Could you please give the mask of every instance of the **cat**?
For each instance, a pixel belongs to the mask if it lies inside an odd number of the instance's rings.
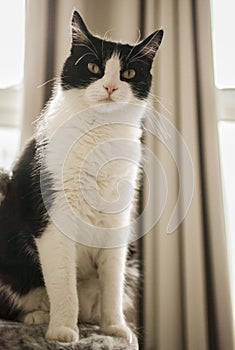
[[[133,188],[137,189],[141,155],[142,122],[145,110],[149,104],[149,96],[152,80],[151,71],[152,63],[163,38],[163,30],[156,31],[142,41],[132,45],[106,40],[92,34],[77,11],[74,11],[72,17],[72,44],[70,54],[64,64],[59,82],[55,86],[53,96],[40,116],[34,136],[29,140],[14,167],[11,175],[0,171],[0,318],[22,321],[27,324],[48,324],[46,338],[63,342],[77,342],[79,338],[78,320],[82,322],[97,323],[105,334],[123,337],[132,342],[132,332],[124,315],[133,313],[131,296],[125,290],[125,273],[131,273],[131,269],[126,264],[128,249],[127,245],[118,244],[114,247],[113,236],[95,244],[84,244],[78,238],[77,242],[69,236],[70,224],[72,229],[73,217],[64,217],[69,229],[64,234],[56,222],[67,210],[64,206],[63,196],[85,223],[86,231],[83,237],[89,237],[89,227],[104,228],[107,236],[111,228],[126,225],[130,222],[135,205],[134,195],[130,204],[124,211],[114,214],[97,210],[87,203],[83,196],[98,191],[110,204],[117,199],[117,183],[124,178],[132,184]],[[112,139],[120,139],[119,147],[123,154],[128,151],[125,140],[132,141],[130,148],[136,155],[138,166],[127,166],[125,159],[118,159],[110,162],[100,169],[99,177],[94,179],[94,168],[97,161],[114,156],[117,146],[112,144],[100,150],[95,147]],[[76,134],[82,136],[73,144],[64,163],[63,176],[63,192],[60,186],[61,177],[60,170],[63,160],[60,156]],[[84,158],[94,149],[93,157],[84,165]],[[85,177],[79,179],[78,174],[82,165],[85,169]],[[52,140],[56,137],[58,149],[51,148]],[[133,282],[137,270],[132,269]],[[43,198],[42,187],[47,197]],[[76,226],[79,238],[79,227]],[[54,220],[50,212],[55,214]]]
[[[0,168],[0,205],[1,203],[5,197],[7,190],[8,185],[10,178],[9,173],[5,171],[6,170]]]

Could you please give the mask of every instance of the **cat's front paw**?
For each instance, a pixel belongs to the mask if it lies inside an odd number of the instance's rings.
[[[44,324],[48,324],[49,322],[49,313],[45,311],[41,310],[37,310],[24,314],[20,317],[20,321],[26,324],[30,325],[34,324],[35,325]]]
[[[101,327],[101,331],[107,335],[109,335],[119,337],[126,339],[129,343],[132,343],[133,338],[133,334],[130,328],[127,326],[123,324],[117,324],[113,325],[109,325],[103,326]]]
[[[49,328],[46,334],[46,338],[50,340],[56,340],[62,342],[66,342],[71,343],[78,342],[79,338],[79,333],[78,328],[72,328],[64,326],[60,326],[56,327],[49,327]]]

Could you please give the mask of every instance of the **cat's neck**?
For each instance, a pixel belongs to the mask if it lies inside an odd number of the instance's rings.
[[[84,128],[84,132],[88,128],[106,124],[117,123],[122,124],[124,128],[126,125],[131,125],[141,130],[141,122],[143,118],[147,103],[138,103],[119,104],[113,105],[112,103],[108,104],[89,106],[84,97],[84,92],[78,89],[64,90],[58,85],[54,97],[49,104],[45,114],[46,124],[46,134],[49,139],[60,127],[69,121],[69,126]],[[139,132],[138,137],[139,139]]]

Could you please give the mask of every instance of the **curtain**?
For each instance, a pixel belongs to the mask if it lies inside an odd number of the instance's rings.
[[[230,290],[228,272],[226,241],[224,226],[218,151],[218,144],[214,90],[210,25],[210,0],[98,0],[41,0],[39,6],[36,1],[28,0],[27,5],[26,67],[25,74],[25,111],[22,123],[23,141],[32,133],[31,121],[39,114],[48,93],[48,85],[37,90],[37,86],[59,74],[61,67],[70,47],[70,31],[69,24],[72,11],[75,7],[86,20],[91,30],[102,35],[108,30],[111,38],[118,40],[136,42],[139,27],[145,36],[161,26],[164,30],[165,34],[153,71],[154,81],[154,108],[172,123],[184,138],[190,153],[194,170],[194,192],[189,211],[180,226],[171,234],[167,234],[166,228],[176,203],[182,180],[179,175],[186,176],[187,171],[180,153],[180,148],[176,150],[181,160],[179,171],[165,144],[150,135],[147,136],[146,146],[154,151],[167,175],[168,193],[166,207],[157,225],[141,240],[143,284],[142,299],[140,306],[141,323],[139,328],[141,348],[148,350],[233,350],[233,337]],[[156,194],[148,215],[154,215],[158,204],[160,186],[158,174],[153,174],[155,179],[151,189]],[[183,199],[185,194],[183,186]]]
[[[165,212],[159,224],[146,238],[144,244],[144,251],[147,258],[145,265],[145,341],[146,349],[233,349],[233,338],[230,289],[229,285],[226,240],[224,228],[218,149],[216,114],[214,92],[210,24],[210,1],[169,1],[146,1],[146,27],[148,31],[153,29],[157,23],[165,29],[164,42],[159,54],[159,61],[157,68],[155,94],[161,96],[161,100],[171,102],[169,118],[179,130],[188,145],[192,159],[195,173],[195,189],[189,212],[178,230],[170,236],[166,234],[166,224],[175,202],[178,189],[176,172],[161,146],[156,145],[156,151],[167,171],[170,194]],[[162,110],[161,105],[155,108]]]
[[[48,20],[48,7],[47,0],[40,1],[40,6],[35,6],[35,2],[30,0],[26,0],[26,12],[25,35],[25,53],[24,76],[23,101],[23,105],[21,127],[21,145],[23,146],[27,139],[32,135],[34,126],[32,122],[38,117],[45,102],[45,88],[40,86],[45,82],[46,78],[47,56],[47,42]]]

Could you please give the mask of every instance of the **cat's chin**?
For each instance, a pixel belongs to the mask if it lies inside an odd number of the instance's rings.
[[[121,110],[129,103],[125,102],[113,102],[115,101],[106,102],[102,101],[102,102],[97,103],[90,106],[90,108],[94,110],[99,113],[108,113],[116,111]]]

